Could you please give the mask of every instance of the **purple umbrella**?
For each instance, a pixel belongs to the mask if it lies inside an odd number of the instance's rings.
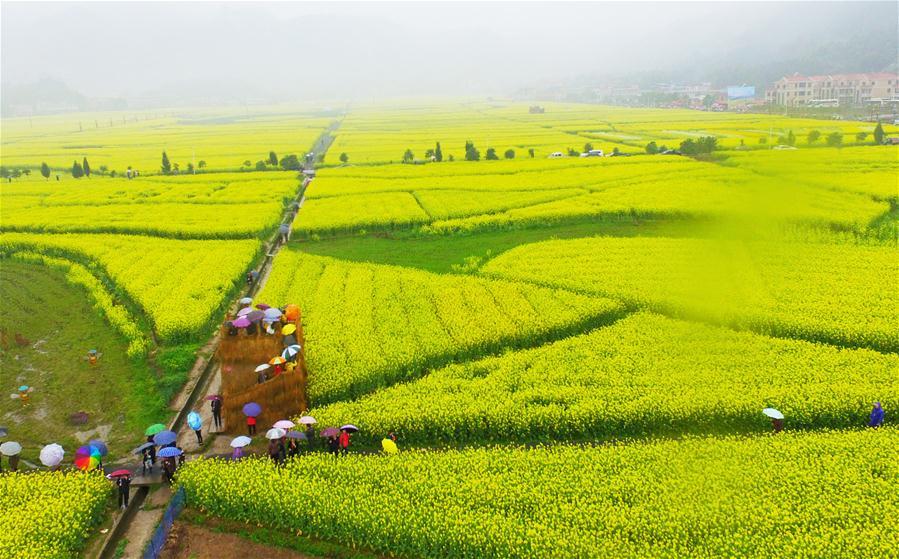
[[[322,437],[327,437],[336,436],[340,434],[340,432],[337,428],[333,427],[329,427],[321,431],[319,434]]]
[[[305,434],[306,433],[295,431],[288,431],[286,435],[287,438],[294,439],[300,439],[304,440],[307,438]]]
[[[245,328],[251,325],[251,321],[246,318],[247,317],[242,317],[233,321],[232,323],[235,327],[240,328]]]
[[[153,442],[159,446],[164,446],[172,443],[177,440],[177,435],[174,431],[165,430],[167,431],[162,431],[153,436]]]
[[[100,452],[101,456],[105,456],[108,455],[108,448],[106,444],[102,441],[98,440],[90,440],[88,444],[97,448]]]
[[[257,403],[251,402],[244,405],[242,409],[245,416],[252,417],[256,417],[260,415],[262,411],[261,406]]]
[[[257,309],[264,311],[272,307],[264,303],[260,303],[256,305],[255,305]]]
[[[237,317],[242,317],[248,314],[253,311],[252,307],[247,307],[240,309],[237,313]]]
[[[253,310],[244,317],[252,322],[260,321],[265,315],[264,311],[258,310]]]

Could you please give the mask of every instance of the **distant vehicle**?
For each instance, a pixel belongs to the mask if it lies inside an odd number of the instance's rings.
[[[316,173],[314,169],[304,169],[303,172],[304,175],[310,178],[314,178]]]
[[[661,155],[681,155],[681,154],[678,150],[670,149],[669,149],[664,151],[660,152]]]
[[[799,149],[793,146],[780,144],[781,145],[776,145],[772,147],[772,149],[777,150],[794,150]]]
[[[564,154],[561,152],[556,151],[558,152],[553,152],[547,157],[552,158],[560,158],[564,157]]]
[[[587,152],[583,153],[581,153],[580,157],[603,157],[603,150],[599,149],[592,149]]]

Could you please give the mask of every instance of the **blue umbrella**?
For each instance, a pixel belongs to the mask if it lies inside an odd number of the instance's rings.
[[[162,457],[164,458],[180,456],[184,452],[178,448],[172,447],[167,447],[160,450],[157,454],[158,457]]]
[[[187,417],[187,422],[191,429],[196,430],[201,429],[202,425],[202,420],[200,415],[196,412],[190,412]]]
[[[166,430],[156,434],[153,438],[153,440],[156,445],[163,446],[173,443],[177,440],[177,435],[175,432]]]
[[[101,456],[105,456],[108,455],[108,448],[106,444],[102,441],[98,440],[90,440],[88,444],[95,447],[99,450]]]
[[[262,410],[261,406],[257,403],[251,402],[244,405],[242,409],[245,416],[252,417],[256,417],[261,414]]]

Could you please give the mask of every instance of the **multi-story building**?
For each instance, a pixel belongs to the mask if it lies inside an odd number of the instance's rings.
[[[870,103],[883,103],[899,101],[899,75],[890,73],[860,73],[856,74],[843,74],[808,76],[796,74],[782,78],[774,83],[772,88],[766,90],[766,100],[772,104],[791,106],[804,105],[862,105]]]

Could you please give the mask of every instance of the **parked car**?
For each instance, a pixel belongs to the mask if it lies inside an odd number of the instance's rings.
[[[564,157],[564,154],[561,152],[556,151],[558,152],[553,152],[547,157],[552,158],[559,158]]]

